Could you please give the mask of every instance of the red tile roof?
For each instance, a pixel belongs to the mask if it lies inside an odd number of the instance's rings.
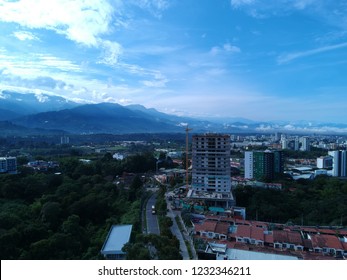
[[[325,235],[319,234],[321,235],[311,235],[311,239],[313,248],[317,247],[324,248],[332,248],[337,249],[344,250],[344,246],[343,248],[341,241],[335,236],[331,235]]]
[[[267,243],[274,243],[274,239],[272,234],[267,234],[265,235],[264,236],[264,242]]]
[[[335,235],[336,234],[336,230],[328,229],[318,229],[318,231],[322,234],[326,234]]]
[[[195,224],[195,231],[214,232],[215,232],[216,227],[217,223],[217,221],[205,220],[204,223],[200,224]]]
[[[287,231],[275,230],[273,232],[273,236],[274,242],[285,243],[299,245],[303,245],[303,242],[300,233],[296,232]]]
[[[241,237],[251,238],[251,227],[247,225],[238,225],[237,228],[236,232],[236,236]]]
[[[227,235],[228,233],[229,227],[230,227],[229,223],[223,222],[218,222],[216,226],[215,231],[216,233],[223,234]]]
[[[242,225],[238,225],[237,228],[235,236],[248,238],[252,238],[252,239],[264,241],[264,230],[255,226]]]
[[[255,239],[256,240],[260,240],[264,241],[264,229],[262,228],[260,228],[253,226],[251,228],[251,238]]]

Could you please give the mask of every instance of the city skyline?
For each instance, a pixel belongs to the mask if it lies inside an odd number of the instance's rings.
[[[345,108],[347,83],[345,76],[347,65],[347,5],[342,1],[300,0],[288,1],[243,0],[199,1],[134,0],[128,1],[89,0],[81,1],[56,0],[47,2],[42,0],[0,1],[0,90],[7,89],[30,92],[55,94],[80,102],[115,102],[122,105],[139,104],[170,114],[211,118],[216,117],[241,117],[259,121],[284,120],[310,120],[342,123],[347,117]]]

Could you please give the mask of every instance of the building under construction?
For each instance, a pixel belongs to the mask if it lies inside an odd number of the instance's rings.
[[[198,203],[203,203],[210,206],[217,206],[227,208],[229,208],[235,204],[231,191],[230,166],[230,135],[220,134],[203,134],[201,135],[194,135],[192,138],[192,184],[187,196],[189,199]]]

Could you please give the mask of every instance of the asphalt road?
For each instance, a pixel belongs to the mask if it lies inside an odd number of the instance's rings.
[[[158,222],[157,215],[153,214],[152,213],[152,205],[155,205],[156,201],[156,193],[154,193],[149,199],[146,205],[146,213],[147,229],[147,233],[157,234],[160,235],[159,223]]]

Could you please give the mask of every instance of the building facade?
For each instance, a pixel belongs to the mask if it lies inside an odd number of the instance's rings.
[[[0,173],[7,173],[16,174],[17,172],[17,161],[16,157],[0,157]]]
[[[328,154],[333,158],[332,167],[332,176],[339,177],[347,177],[347,151],[343,150],[337,151],[339,150],[334,150],[336,151],[329,151]]]
[[[332,168],[333,162],[333,157],[331,156],[322,156],[318,158],[317,159],[317,168],[324,169]]]
[[[301,150],[304,151],[310,151],[310,138],[306,136],[305,137],[301,137]]]
[[[194,135],[192,139],[192,187],[194,190],[201,191],[213,192],[230,193],[231,189],[230,170],[231,172],[230,161],[230,136],[222,134],[205,134],[201,135]]]
[[[253,179],[261,181],[269,181],[273,180],[277,176],[283,173],[284,167],[284,162],[283,155],[282,151],[271,151],[267,150],[265,151],[255,151],[245,152],[245,179]]]

